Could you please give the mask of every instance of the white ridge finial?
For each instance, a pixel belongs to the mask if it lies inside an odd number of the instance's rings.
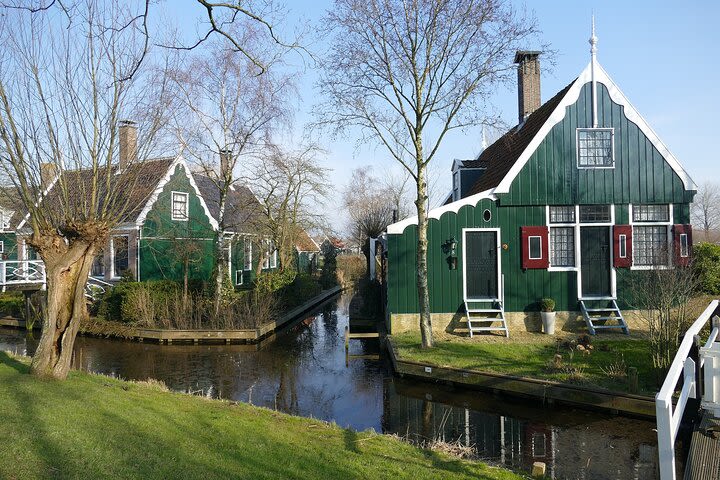
[[[592,56],[595,56],[597,51],[597,47],[598,37],[596,36],[595,29],[595,25],[594,14],[592,15],[591,26],[591,36],[589,40],[590,46],[591,44],[591,52]]]

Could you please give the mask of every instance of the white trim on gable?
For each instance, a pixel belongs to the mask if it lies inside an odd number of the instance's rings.
[[[182,166],[187,178],[199,200],[202,207],[211,225],[216,231],[219,230],[219,225],[216,219],[212,216],[187,164],[180,154],[168,168],[165,175],[158,184],[135,222],[137,226],[142,226],[147,216],[165,187],[174,173],[177,166]]]
[[[461,207],[468,205],[476,205],[479,200],[486,199],[496,200],[497,198],[494,194],[494,190],[490,189],[480,193],[466,197],[462,199],[440,207],[433,209],[428,212],[428,218],[440,219],[441,215],[447,212],[452,212],[457,213]],[[418,217],[414,216],[387,226],[387,234],[402,234],[406,227],[410,225],[417,225],[418,221]]]
[[[46,197],[50,190],[52,189],[59,179],[62,173],[57,173],[53,180],[51,181],[49,185],[42,193],[41,197],[35,202],[34,207],[38,206],[44,197]],[[27,212],[22,221],[15,227],[15,231],[20,231],[22,227],[26,224],[30,217],[30,212]]]
[[[628,120],[637,125],[640,130],[650,141],[681,180],[686,190],[698,190],[697,186],[676,158],[631,103],[599,63],[595,61],[594,80],[606,86],[612,101],[624,107],[624,113]],[[584,85],[593,81],[593,62],[590,62],[573,83],[548,119],[525,149],[509,171],[495,189],[493,193],[508,193],[512,183],[544,139],[555,125],[564,119],[566,112],[566,108],[576,102]]]

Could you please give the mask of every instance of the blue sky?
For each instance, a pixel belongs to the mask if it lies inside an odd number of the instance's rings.
[[[714,58],[720,39],[715,21],[720,15],[720,1],[604,1],[600,2],[529,0],[525,2],[512,2],[518,7],[534,11],[543,34],[542,38],[557,54],[554,67],[544,69],[542,75],[542,101],[547,100],[579,74],[589,62],[590,13],[595,13],[599,61],[629,99],[698,183],[719,180],[720,160],[716,147],[710,144],[720,137],[715,117],[720,111],[720,63]],[[355,138],[327,140],[323,142],[328,152],[322,163],[331,170],[329,178],[339,191],[346,184],[352,168],[371,164],[379,173],[398,169],[381,148],[355,148]],[[442,192],[450,190],[449,168],[454,158],[470,158],[479,152],[481,134],[479,128],[455,133],[446,138],[433,169],[442,175],[436,188]],[[286,28],[299,18],[316,23],[333,2],[326,0],[285,2],[290,12]],[[309,120],[308,112],[318,93],[312,89],[316,74],[310,69],[301,77],[300,90],[303,101],[298,107],[296,135],[301,135],[302,124]],[[494,103],[508,125],[515,125],[517,118],[517,94],[514,85],[495,94]],[[197,13],[194,8],[175,12],[186,26]],[[338,230],[342,230],[343,214],[335,213],[331,219]],[[538,45],[527,45],[531,50]]]

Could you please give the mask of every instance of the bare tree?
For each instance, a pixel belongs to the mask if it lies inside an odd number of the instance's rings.
[[[139,71],[153,45],[168,49],[191,51],[216,38],[220,39],[233,51],[241,55],[255,66],[263,74],[268,66],[266,57],[234,34],[233,29],[239,22],[253,22],[269,40],[286,49],[310,54],[300,43],[300,34],[292,41],[284,40],[277,32],[276,26],[272,20],[283,15],[279,6],[271,0],[258,0],[250,2],[240,2],[197,0],[193,2],[201,15],[202,27],[195,38],[186,44],[178,40],[168,43],[154,38],[159,35],[150,29],[150,22],[158,3],[150,0],[139,0],[135,2],[123,2],[128,15],[123,16],[124,23],[115,22],[112,18],[101,26],[120,32],[124,30],[134,30],[142,36],[142,47],[133,64],[124,74],[121,80],[127,80]],[[40,15],[56,11],[66,16],[70,21],[85,8],[85,0],[10,0],[0,2],[0,8],[9,11],[21,11],[26,13]]]
[[[322,225],[323,214],[320,208],[327,194],[328,188],[325,170],[318,164],[317,157],[321,151],[316,145],[308,145],[296,150],[286,151],[278,147],[271,148],[254,162],[249,183],[261,205],[262,213],[255,228],[270,240],[279,253],[281,269],[291,268],[295,245],[298,237],[299,229],[308,230]],[[271,252],[269,248],[259,259],[257,269],[259,271],[263,262]]]
[[[693,222],[703,230],[705,237],[705,241],[710,241],[711,232],[712,232],[720,227],[720,186],[711,182],[705,182],[700,188],[694,199],[692,206],[692,214]]]
[[[215,315],[219,313],[223,289],[228,272],[226,251],[229,239],[225,233],[235,231],[241,226],[234,223],[243,217],[231,213],[227,207],[229,196],[242,180],[238,171],[243,159],[247,161],[267,148],[270,138],[276,129],[289,125],[292,114],[288,102],[296,90],[289,75],[278,72],[282,64],[266,62],[264,75],[259,75],[260,70],[253,60],[238,55],[221,41],[196,56],[186,65],[174,72],[173,78],[177,85],[183,112],[176,120],[176,129],[186,154],[206,178],[216,192],[205,201],[211,202],[218,217],[219,233],[216,245],[216,277]],[[259,53],[262,48],[256,43],[265,41],[254,22],[242,22],[230,31],[235,39]],[[263,58],[279,58],[280,54],[273,43],[263,49]],[[236,210],[243,205],[233,205]]]
[[[350,237],[362,250],[366,257],[368,272],[370,263],[369,238],[376,238],[381,235],[397,215],[403,215],[408,211],[404,203],[407,184],[410,177],[401,178],[396,176],[386,175],[383,181],[373,175],[371,167],[367,166],[353,170],[350,180],[343,190],[343,202],[350,219],[348,231]]]
[[[131,80],[124,80],[144,53],[142,35],[121,28],[131,16],[120,2],[98,2],[87,0],[81,9],[53,19],[21,10],[5,11],[0,20],[0,37],[4,46],[0,56],[0,168],[7,173],[28,215],[28,244],[38,252],[46,267],[48,305],[41,339],[30,367],[35,375],[65,378],[69,370],[76,333],[87,312],[84,290],[95,254],[103,245],[112,229],[131,208],[144,201],[142,185],[143,158],[149,155],[165,120],[162,115],[169,107],[167,84],[162,71],[141,72]],[[140,147],[129,156],[137,161],[118,167],[117,128],[121,115],[139,115],[143,135],[139,140]],[[55,179],[52,188],[46,196],[49,179]]]
[[[317,109],[318,124],[335,127],[336,134],[358,126],[362,132],[362,141],[371,140],[383,145],[390,156],[407,170],[414,180],[417,193],[415,203],[418,218],[417,279],[422,347],[427,348],[433,346],[427,276],[427,215],[428,201],[427,168],[449,132],[485,121],[479,107],[499,84],[512,80],[511,52],[537,32],[535,22],[513,11],[508,1],[502,0],[422,0],[407,2],[396,0],[336,0],[326,19],[327,30],[332,37],[330,50],[323,62],[323,72],[318,86],[328,99]]]

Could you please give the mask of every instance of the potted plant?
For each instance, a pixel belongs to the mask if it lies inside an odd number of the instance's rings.
[[[556,315],[555,308],[555,303],[554,299],[550,298],[544,298],[540,301],[541,311],[541,315],[544,333],[549,335],[553,335],[555,330],[555,319]]]

